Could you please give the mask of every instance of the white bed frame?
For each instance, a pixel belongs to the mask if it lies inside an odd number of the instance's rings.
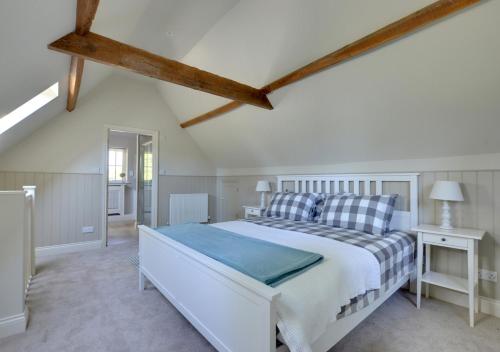
[[[140,257],[139,278],[139,289],[143,290],[147,279],[181,312],[202,335],[219,351],[244,352],[276,352],[276,326],[277,320],[275,302],[280,295],[279,287],[272,288],[167,237],[148,227],[139,226],[139,253]],[[342,189],[341,185],[357,194],[382,194],[384,182],[409,182],[410,207],[409,211],[395,211],[391,228],[407,231],[418,223],[418,174],[410,174],[374,174],[294,176],[278,176],[278,191],[315,192],[335,193]],[[327,330],[312,346],[313,352],[326,352],[411,278],[406,276],[374,302],[358,312],[330,324]]]

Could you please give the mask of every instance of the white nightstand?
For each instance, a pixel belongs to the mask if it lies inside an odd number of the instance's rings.
[[[483,238],[485,231],[474,229],[458,229],[445,230],[435,225],[419,225],[411,230],[418,232],[417,271],[417,308],[420,309],[421,299],[421,290],[422,282],[426,283],[426,297],[429,298],[429,284],[436,285],[464,293],[469,294],[469,310],[470,326],[474,327],[474,315],[478,308],[478,241]],[[467,252],[468,264],[468,280],[458,277],[431,271],[430,268],[430,254],[432,245],[463,250]],[[422,273],[423,259],[423,246],[426,245],[426,253],[425,274]]]
[[[246,218],[262,216],[263,213],[265,209],[262,209],[258,206],[243,206],[244,210],[244,217]]]

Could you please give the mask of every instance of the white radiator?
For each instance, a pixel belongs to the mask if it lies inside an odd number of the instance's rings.
[[[169,221],[170,225],[192,222],[201,223],[208,222],[208,194],[204,193],[199,193],[195,194],[170,194],[170,206]]]

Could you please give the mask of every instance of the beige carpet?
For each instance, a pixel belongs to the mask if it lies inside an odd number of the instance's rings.
[[[34,351],[38,352],[105,351],[129,351],[133,352],[162,351],[214,351],[208,343],[154,288],[139,293],[137,286],[137,271],[128,259],[137,253],[137,241],[128,241],[103,249],[42,259],[29,296],[31,319],[27,332],[0,340],[0,352]],[[467,310],[434,300],[424,300],[422,310],[417,311],[403,293],[397,293],[331,350],[337,352],[368,351],[372,352],[409,351],[437,351],[442,352],[475,351],[500,351],[500,319],[482,315],[475,329],[467,328]]]
[[[133,223],[109,222],[108,225],[108,245],[111,246],[124,243],[130,241],[138,241],[138,231]]]

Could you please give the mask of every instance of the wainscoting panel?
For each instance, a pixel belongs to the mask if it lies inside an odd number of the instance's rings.
[[[169,204],[170,194],[181,193],[208,193],[209,197],[209,202],[208,213],[211,219],[210,222],[217,222],[217,178],[214,176],[159,176],[159,192],[158,203],[159,201],[158,213],[159,217],[158,222],[161,225],[168,224],[169,218]]]
[[[479,268],[500,272],[500,171],[443,171],[441,172],[421,172],[419,179],[419,203],[420,207],[419,218],[420,223],[439,223],[441,203],[428,198],[433,184],[436,180],[453,180],[461,182],[465,200],[464,202],[452,204],[454,225],[458,227],[472,227],[484,229],[488,233],[480,243],[479,252]],[[276,189],[277,176],[221,176],[218,181],[219,205],[222,221],[232,220],[243,217],[242,205],[259,205],[259,194],[254,190],[258,180],[265,179],[270,180],[273,193]],[[463,252],[451,249],[441,249],[435,247],[432,256],[433,269],[467,278],[467,264],[466,257]],[[384,193],[401,193],[401,199],[397,207],[401,209],[408,209],[408,188],[400,183],[384,183]],[[480,295],[499,300],[500,296],[500,282],[496,283],[480,280]],[[237,209],[221,212],[229,205],[228,200],[232,200],[230,206]],[[229,183],[232,187],[223,187]],[[269,202],[270,193],[267,200]]]
[[[100,196],[101,190],[101,175],[97,174],[40,173],[20,172],[0,172],[0,190],[21,190],[23,185],[33,185],[37,187],[36,192],[35,243],[36,247],[41,247],[89,241],[95,241],[101,239],[101,200]],[[80,229],[84,226],[94,226],[94,233],[82,234]]]
[[[229,221],[245,217],[244,216],[243,205],[255,206],[260,204],[260,193],[255,191],[256,185],[258,180],[267,180],[270,182],[272,192],[276,192],[277,186],[277,178],[274,176],[224,176],[219,178],[218,186],[219,190],[219,204],[218,208],[220,213],[220,221]],[[266,204],[268,204],[270,200],[271,192],[266,194]]]
[[[88,174],[9,172],[0,172],[0,190],[18,190],[24,185],[36,185],[37,189],[35,229],[37,232],[36,247],[100,240],[101,236],[101,174]],[[456,226],[467,227],[478,227],[486,230],[487,234],[480,244],[479,267],[485,269],[500,272],[500,171],[446,171],[442,172],[422,172],[419,179],[420,185],[420,222],[435,223],[440,222],[440,203],[427,198],[435,180],[455,180],[461,182],[465,199],[463,203],[453,203],[453,214]],[[174,193],[208,193],[211,222],[232,220],[243,217],[242,205],[259,205],[259,195],[255,190],[256,182],[261,179],[268,179],[274,192],[276,189],[276,176],[159,176],[159,224],[168,224],[169,204],[169,194]],[[434,269],[466,277],[466,259],[462,252],[449,249],[434,249],[433,254],[433,263]],[[496,283],[480,280],[480,295],[495,299],[500,299],[500,283]],[[403,195],[399,208],[406,208],[406,188],[399,184],[386,184],[383,192],[392,193],[399,193]],[[84,226],[94,226],[94,233],[82,234],[80,229]],[[266,195],[268,203],[271,194]]]
[[[465,201],[452,204],[454,227],[470,227],[483,229],[488,232],[479,245],[479,268],[500,272],[500,171],[465,171],[463,172],[426,172],[421,174],[420,183],[421,194],[420,199],[421,208],[420,221],[426,223],[440,223],[441,203],[428,199],[434,180],[452,180],[461,182]],[[435,248],[432,253],[433,270],[437,270],[467,278],[467,259],[462,251],[442,248]],[[500,283],[479,280],[480,295],[491,298],[500,299]]]

